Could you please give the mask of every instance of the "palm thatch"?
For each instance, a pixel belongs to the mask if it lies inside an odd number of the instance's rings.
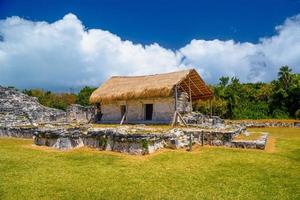
[[[171,97],[174,93],[174,89],[177,85],[179,89],[184,91],[191,95],[193,100],[200,99],[207,99],[212,97],[212,92],[205,84],[195,69],[189,69],[191,70],[186,70],[168,73],[152,75],[142,76],[113,76],[96,90],[92,94],[90,98],[90,102],[94,104],[99,103],[105,104],[114,101],[123,100],[138,99],[142,99],[162,97]]]

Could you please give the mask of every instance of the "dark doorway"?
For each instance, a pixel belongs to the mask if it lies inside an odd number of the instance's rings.
[[[121,119],[122,119],[126,112],[126,105],[122,105],[120,106],[121,114]],[[124,119],[125,121],[126,119],[126,115]]]
[[[98,102],[96,105],[96,112],[95,121],[96,123],[100,122],[102,118],[101,106]]]
[[[152,120],[153,110],[153,104],[145,104],[145,120]]]

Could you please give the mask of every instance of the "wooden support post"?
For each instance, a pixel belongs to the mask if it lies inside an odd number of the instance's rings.
[[[177,112],[175,110],[173,117],[171,125],[172,127],[176,125]]]
[[[175,111],[177,111],[178,95],[178,88],[176,84],[175,86]]]
[[[128,108],[127,105],[127,101],[125,101],[125,112],[122,117],[120,124],[121,126],[123,124],[126,118],[127,114],[128,110],[127,112]]]
[[[189,151],[192,151],[192,132],[190,132],[189,141]]]
[[[188,126],[183,118],[179,112],[177,112],[177,115],[183,124],[187,127],[188,127]]]
[[[126,112],[125,112],[121,120],[120,125],[122,125],[124,121],[126,116]]]
[[[177,113],[178,105],[177,107],[178,101],[178,88],[176,84],[175,87],[175,111],[173,121],[172,126],[176,125],[178,120],[178,111]]]
[[[193,111],[192,102],[191,88],[190,85],[190,77],[189,80],[189,95],[190,101],[191,113]]]
[[[210,98],[209,102],[210,106],[210,117],[212,117],[212,100]]]
[[[201,136],[201,144],[203,147],[204,143],[204,131],[202,131]]]

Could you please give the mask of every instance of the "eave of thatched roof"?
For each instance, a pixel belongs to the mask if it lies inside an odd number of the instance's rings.
[[[191,90],[191,95],[193,100],[200,99],[207,99],[212,97],[212,93],[210,89],[209,89],[194,68],[189,70],[186,70],[168,73],[152,75],[142,76],[114,76],[109,79],[93,92],[90,98],[90,102],[94,104],[96,103],[100,103],[104,104],[113,101],[123,100],[138,99],[154,98],[161,97],[169,97],[173,95],[175,86],[177,85],[179,89],[187,92],[188,94]]]

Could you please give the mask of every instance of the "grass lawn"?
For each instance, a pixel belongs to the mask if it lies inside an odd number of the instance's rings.
[[[300,199],[300,129],[284,128],[270,128],[266,129],[251,129],[251,131],[269,131],[271,137],[266,151],[256,150],[234,149],[219,147],[202,147],[194,148],[193,152],[187,152],[183,150],[164,150],[149,156],[132,156],[109,152],[103,152],[87,149],[80,149],[64,152],[48,149],[44,147],[34,147],[31,140],[13,139],[0,139],[0,199],[124,199],[281,199]]]
[[[256,132],[252,131],[254,132],[250,131],[252,132],[248,131],[250,132],[250,135],[247,135],[241,134],[235,137],[234,140],[257,140],[261,137],[262,133],[263,132]]]

